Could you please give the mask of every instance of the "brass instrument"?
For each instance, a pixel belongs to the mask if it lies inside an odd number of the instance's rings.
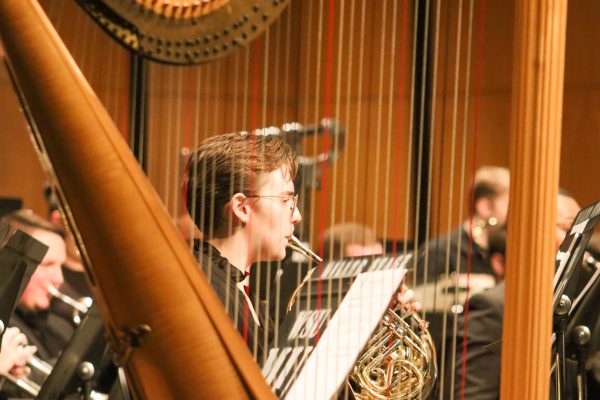
[[[29,378],[28,374],[21,376],[17,376],[7,373],[4,377],[10,382],[17,387],[25,394],[32,397],[36,397],[40,390],[41,385]],[[41,377],[46,378],[52,371],[52,366],[34,355],[27,361],[27,366],[32,370],[37,371]]]
[[[77,300],[70,297],[61,292],[53,286],[49,286],[48,289],[49,293],[55,298],[65,303],[73,308],[73,313],[72,320],[75,325],[79,325],[81,322],[83,314],[84,316],[93,304],[93,300],[89,297],[83,297]]]
[[[437,375],[436,353],[431,336],[427,328],[427,322],[423,320],[414,312],[409,312],[403,305],[393,309],[389,309],[354,366],[348,378],[348,384],[353,394],[356,399],[417,399],[426,398],[431,392],[434,386]],[[314,262],[319,263],[324,260],[300,242],[296,237],[292,236],[288,247],[302,254]],[[289,309],[300,289],[309,278],[308,276],[293,294],[287,309]]]
[[[49,286],[48,291],[51,296],[60,300],[73,308],[73,322],[78,326],[81,322],[82,316],[86,314],[93,302],[91,298],[86,297],[76,300],[68,296],[61,292],[53,286]],[[27,375],[18,377],[11,374],[6,374],[5,378],[10,382],[16,386],[23,392],[29,396],[36,397],[41,387],[38,383],[29,378]],[[52,373],[52,365],[33,355],[27,362],[28,368],[37,372],[37,375],[45,380]]]
[[[303,255],[310,260],[316,263],[324,262],[322,261],[324,260],[309,248],[302,243],[299,239],[292,235],[287,246],[291,249]]]
[[[436,354],[432,339],[425,322],[415,313],[410,314],[405,311],[390,309],[369,341],[364,352],[360,355],[349,377],[349,381],[352,392],[357,399],[416,399],[427,398],[433,388],[437,375]]]

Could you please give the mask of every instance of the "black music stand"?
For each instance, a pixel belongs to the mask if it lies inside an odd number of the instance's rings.
[[[557,398],[566,398],[566,367],[567,345],[572,346],[583,375],[577,378],[580,392],[585,395],[585,367],[581,368],[585,360],[587,344],[592,334],[587,334],[586,328],[593,327],[598,318],[597,309],[595,314],[592,309],[593,301],[598,295],[598,274],[593,274],[582,289],[578,282],[582,274],[582,259],[587,245],[600,218],[600,201],[581,210],[575,219],[566,238],[561,245],[556,258],[556,272],[554,280],[553,308],[554,316],[554,349],[556,353],[556,384]]]
[[[0,342],[1,344],[3,334],[13,312],[22,294],[38,264],[41,262],[47,251],[48,247],[35,239],[19,230],[12,235],[8,236],[9,226],[4,222],[0,221],[0,245],[2,245],[0,251]]]
[[[22,199],[13,197],[0,197],[0,216],[3,216],[18,210],[22,208],[23,203]]]
[[[74,395],[78,398],[89,399],[93,390],[99,390],[106,393],[115,384],[117,376],[117,370],[113,363],[107,348],[105,337],[104,325],[95,303],[89,310],[53,368],[52,372],[44,382],[38,394],[38,398],[67,398]],[[129,398],[128,393],[120,392],[113,387],[110,398]],[[121,385],[116,389],[122,389]],[[100,383],[102,387],[98,387]]]

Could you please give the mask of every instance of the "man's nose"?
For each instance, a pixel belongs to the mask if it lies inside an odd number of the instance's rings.
[[[295,207],[293,212],[292,215],[292,223],[294,224],[298,224],[302,219],[302,217],[299,209],[297,208],[299,207]]]
[[[62,272],[62,268],[59,266],[55,267],[54,267],[52,272],[51,279],[52,285],[57,289],[61,287],[64,282],[64,277]]]

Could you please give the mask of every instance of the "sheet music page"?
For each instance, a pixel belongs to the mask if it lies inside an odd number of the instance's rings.
[[[379,323],[393,296],[398,289],[406,272],[404,264],[399,268],[361,273],[357,278],[335,313],[323,335],[290,389],[285,396],[285,400],[324,399],[329,399],[333,396],[352,368],[358,356]]]

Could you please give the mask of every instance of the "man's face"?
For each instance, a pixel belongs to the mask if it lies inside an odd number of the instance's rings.
[[[558,249],[565,238],[576,216],[580,209],[580,207],[575,200],[567,196],[559,195],[557,201],[557,216],[556,239],[556,248]]]
[[[33,274],[18,303],[31,310],[44,310],[49,308],[51,297],[48,288],[51,285],[58,289],[63,283],[63,278],[61,266],[66,260],[66,250],[65,243],[61,236],[55,233],[49,231],[38,229],[27,233],[49,247],[48,251],[44,258]]]
[[[249,222],[249,226],[251,238],[252,258],[251,262],[264,261],[276,261],[284,259],[287,244],[294,231],[294,225],[300,222],[301,216],[292,198],[295,194],[293,182],[286,168],[282,167],[269,173],[261,175],[258,180],[256,194],[259,198],[252,198],[252,211]],[[261,196],[274,196],[272,197],[259,197]]]

